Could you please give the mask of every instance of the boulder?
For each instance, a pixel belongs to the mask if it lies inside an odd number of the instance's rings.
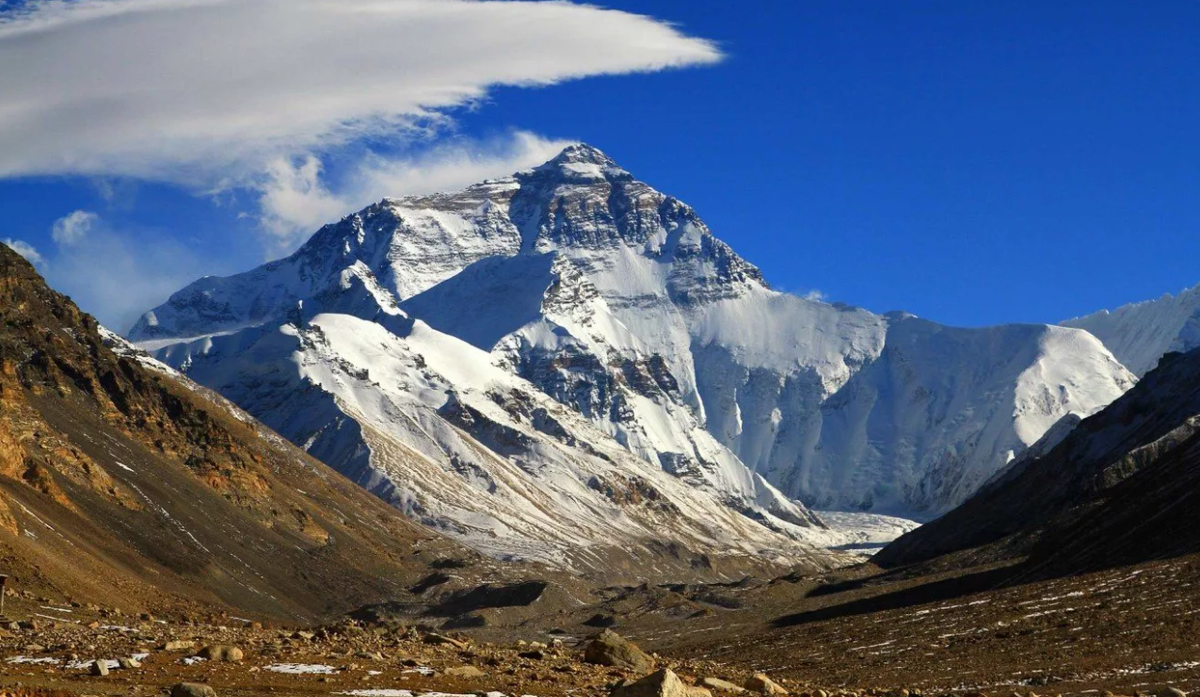
[[[242,650],[234,646],[222,645],[211,645],[201,649],[196,655],[201,658],[212,661],[229,662],[238,662],[244,659],[244,654]]]
[[[168,651],[183,651],[193,649],[195,644],[193,641],[185,640],[170,640],[161,645],[161,650]]]
[[[788,694],[786,689],[782,687],[769,678],[766,674],[761,673],[757,673],[747,680],[745,685],[746,689],[762,693],[768,695],[782,696]]]
[[[126,670],[141,668],[141,663],[137,659],[131,658],[122,658],[117,660],[120,668]]]
[[[102,659],[98,659],[93,661],[90,667],[90,671],[93,676],[107,676],[110,672],[106,661]]]
[[[729,681],[718,678],[710,677],[705,677],[699,682],[703,687],[718,691],[735,693],[746,692],[745,688]]]
[[[438,645],[448,645],[461,650],[468,648],[468,644],[444,635],[433,633],[425,634],[423,638],[424,643]]]
[[[634,644],[612,631],[606,629],[594,637],[585,648],[584,661],[588,663],[629,669],[639,672],[645,672],[653,668],[653,659]]]
[[[214,689],[208,685],[196,683],[179,683],[171,687],[170,692],[170,697],[217,697]]]
[[[486,674],[476,666],[466,666],[447,668],[444,672],[445,676],[471,679],[484,677]]]
[[[711,691],[702,687],[687,686],[671,669],[662,669],[638,680],[618,686],[611,693],[611,697],[711,697]]]

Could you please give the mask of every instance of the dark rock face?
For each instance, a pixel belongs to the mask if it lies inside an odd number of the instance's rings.
[[[430,614],[445,616],[460,615],[490,608],[528,606],[539,600],[550,584],[544,581],[532,580],[510,584],[484,584],[469,590],[454,593],[430,610]]]

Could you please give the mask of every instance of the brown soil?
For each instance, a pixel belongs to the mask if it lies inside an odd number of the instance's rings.
[[[812,578],[751,590],[753,611],[735,611],[691,623],[690,627],[639,633],[645,644],[684,657],[712,659],[745,669],[761,669],[780,676],[806,680],[834,688],[917,687],[931,693],[980,691],[996,695],[1030,691],[1070,694],[1109,690],[1125,694],[1171,685],[1188,690],[1200,689],[1200,556],[1189,556],[1075,576],[1026,583],[1012,576],[1013,567],[988,567],[911,579],[894,574],[875,576],[860,568],[859,577],[823,584]]]

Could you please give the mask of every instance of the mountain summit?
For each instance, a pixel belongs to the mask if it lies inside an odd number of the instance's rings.
[[[540,167],[449,194],[388,199],[322,229],[291,256],[236,276],[200,279],[142,318],[129,336],[198,381],[215,388],[312,453],[429,525],[449,531],[487,551],[563,561],[564,550],[604,545],[601,540],[679,540],[691,549],[784,550],[839,542],[805,506],[930,516],[956,505],[1067,415],[1089,415],[1124,392],[1136,380],[1092,335],[1080,330],[1036,324],[957,330],[901,313],[884,315],[773,291],[756,268],[714,235],[691,207],[639,181],[594,147],[574,145]]]

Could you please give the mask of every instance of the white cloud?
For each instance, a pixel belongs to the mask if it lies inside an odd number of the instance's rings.
[[[37,249],[27,242],[20,240],[7,238],[0,241],[28,261],[36,266],[42,266],[46,263],[44,257],[39,253]]]
[[[368,137],[410,132],[444,119],[444,111],[485,98],[489,87],[503,85],[537,86],[592,75],[625,73],[715,62],[722,56],[715,46],[648,17],[565,2],[481,2],[469,0],[37,0],[23,9],[0,14],[0,176],[75,174],[160,179],[202,188],[241,186],[278,164]],[[303,187],[312,165],[302,159],[296,184]]]
[[[816,302],[825,302],[827,299],[827,295],[823,291],[816,289],[811,289],[803,295],[804,299]]]
[[[97,214],[81,210],[77,210],[64,217],[57,220],[53,223],[51,232],[52,238],[58,246],[70,246],[78,243],[85,238],[100,218]]]
[[[261,185],[260,207],[263,227],[274,235],[276,251],[285,251],[301,238],[315,231],[318,227],[384,198],[456,190],[485,179],[503,176],[540,164],[554,156],[573,141],[547,139],[530,133],[519,132],[507,137],[484,142],[461,140],[445,143],[411,157],[399,158],[380,157],[369,153],[358,159],[355,166],[335,192],[322,180],[322,163],[311,155],[295,160],[278,159],[268,168],[268,177]]]

